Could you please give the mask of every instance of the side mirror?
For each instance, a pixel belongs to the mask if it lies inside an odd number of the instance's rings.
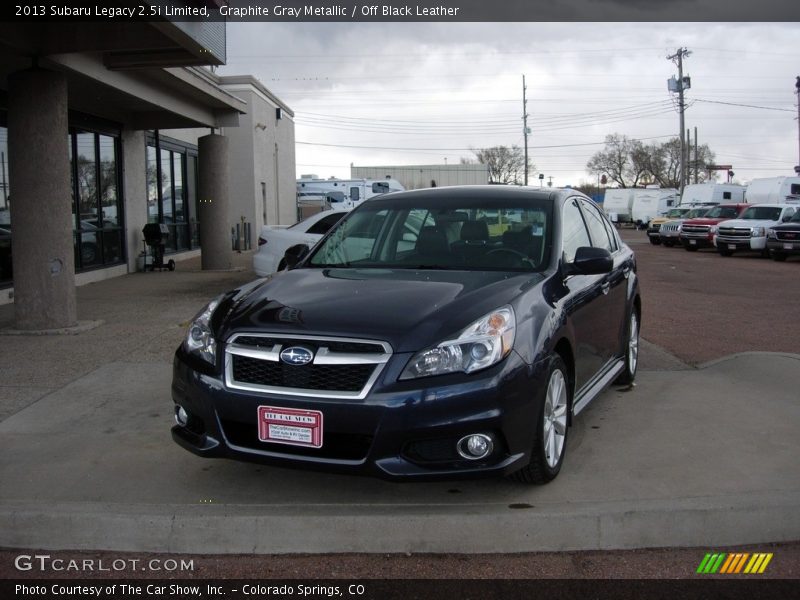
[[[609,251],[603,248],[587,247],[581,247],[577,249],[573,262],[564,264],[564,276],[579,274],[585,275],[602,274],[611,272],[613,268],[613,259]]]
[[[308,246],[304,244],[296,244],[286,249],[284,256],[284,260],[287,269],[292,269],[304,258],[308,255],[310,250]]]

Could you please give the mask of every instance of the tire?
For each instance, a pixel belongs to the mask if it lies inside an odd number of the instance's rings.
[[[782,262],[786,261],[787,257],[787,255],[783,253],[776,252],[772,252],[772,259],[778,262]]]
[[[684,245],[685,250],[692,252],[695,252],[699,249],[695,246]]]
[[[569,381],[569,373],[563,359],[557,354],[551,357],[547,378],[547,387],[544,398],[537,410],[534,426],[533,446],[531,452],[530,462],[524,467],[510,475],[510,479],[527,484],[545,484],[554,479],[560,471],[565,456],[568,430],[568,419],[572,396]]]
[[[81,243],[81,265],[91,264],[95,263],[97,259],[97,254],[98,250],[96,245],[92,243],[88,242]]]
[[[733,255],[733,251],[723,248],[718,248],[718,253],[722,256],[728,257]]]
[[[629,385],[634,382],[638,366],[639,342],[639,316],[635,308],[630,314],[626,331],[625,360],[625,367],[623,371],[615,380],[615,384],[620,385]]]
[[[659,238],[651,237],[649,237],[650,243],[653,245],[660,245],[660,243],[661,243]]]
[[[665,241],[664,240],[663,245],[670,248],[674,246],[674,242],[672,241]]]
[[[176,266],[176,265],[175,261],[170,259],[168,262],[167,266],[169,271],[174,271]]]

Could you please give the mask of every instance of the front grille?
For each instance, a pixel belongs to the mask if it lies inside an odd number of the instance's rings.
[[[784,230],[775,230],[775,234],[777,239],[783,241],[792,242],[796,242],[800,241],[800,230],[794,230],[790,231]]]
[[[652,224],[649,229],[653,232],[658,232],[660,229],[661,225],[659,224]]]
[[[239,447],[281,454],[315,457],[328,459],[358,461],[365,460],[373,440],[373,436],[325,430],[323,437],[323,444],[322,448],[317,448],[262,442],[258,435],[258,426],[253,423],[248,424],[230,420],[221,420],[222,431],[228,441],[232,444]]]
[[[688,225],[684,224],[682,228],[682,233],[693,234],[708,234],[711,226],[705,225]]]
[[[234,355],[232,359],[234,381],[272,387],[303,389],[319,391],[324,390],[335,391],[358,392],[364,387],[377,366],[373,364],[359,365],[316,365],[312,364],[300,366],[289,365],[285,363]]]
[[[669,233],[676,232],[678,228],[678,224],[670,224],[669,223],[662,225],[660,228],[660,233]]]
[[[387,343],[368,340],[306,336],[288,336],[246,333],[233,335],[228,341],[225,349],[226,373],[226,383],[230,388],[258,392],[272,392],[289,395],[330,398],[364,399],[391,356],[391,347]],[[281,351],[297,346],[311,352],[314,360],[304,365],[293,365],[281,360]]]
[[[720,228],[718,231],[719,236],[732,237],[745,238],[749,238],[751,235],[751,230],[748,228],[745,229],[741,228]]]

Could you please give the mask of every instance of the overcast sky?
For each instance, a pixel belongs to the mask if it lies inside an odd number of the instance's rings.
[[[595,182],[585,169],[588,158],[602,147],[606,134],[617,133],[648,142],[664,141],[679,134],[676,97],[667,91],[667,80],[678,72],[675,64],[666,58],[683,45],[693,52],[685,61],[684,74],[691,76],[685,125],[715,152],[717,164],[732,164],[736,181],[744,183],[753,178],[792,174],[799,159],[795,77],[800,74],[800,23],[646,23],[257,23],[228,24],[228,65],[218,70],[222,74],[253,74],[296,112],[296,172],[348,178],[351,165],[454,164],[462,157],[475,158],[470,149],[501,145],[522,145],[522,74],[526,75],[530,134],[528,143],[535,170],[530,183],[538,184],[538,172],[558,186]]]

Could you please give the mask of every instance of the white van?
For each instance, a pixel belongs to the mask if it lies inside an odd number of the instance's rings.
[[[745,187],[737,184],[719,183],[708,182],[710,183],[692,184],[685,186],[680,200],[680,204],[689,206],[700,205],[712,205],[724,203],[728,204],[733,203],[745,203]]]
[[[796,177],[781,176],[779,177],[753,179],[747,187],[746,196],[747,203],[785,203],[800,204],[800,177]]]

